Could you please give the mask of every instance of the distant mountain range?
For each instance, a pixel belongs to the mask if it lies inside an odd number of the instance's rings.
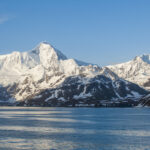
[[[110,66],[106,66],[118,75],[119,77],[124,78],[124,79],[137,84],[147,89],[150,89],[150,55],[141,55],[143,56],[138,56],[136,57],[132,60],[131,61],[119,64]]]
[[[110,66],[106,66],[114,72],[120,77],[124,79],[139,85],[140,86],[148,90],[150,90],[150,55],[142,55],[140,56],[136,56],[133,60],[123,63],[115,65]],[[140,100],[141,104],[145,106],[146,105],[150,105],[150,100],[148,100],[148,97],[150,96],[146,96]]]
[[[149,93],[150,81],[149,77],[150,73],[149,69],[150,67],[150,55],[145,55],[138,57],[131,61],[124,63],[112,66],[102,67],[77,60],[73,59],[68,59],[63,53],[56,49],[48,43],[42,41],[39,45],[32,50],[27,52],[14,52],[10,54],[6,55],[0,55],[0,104],[7,104],[29,106],[93,106],[97,107],[102,106],[123,106],[121,107],[136,105],[140,99],[144,96]]]

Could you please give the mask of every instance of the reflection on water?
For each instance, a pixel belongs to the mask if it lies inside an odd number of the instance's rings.
[[[13,107],[0,107],[0,150],[5,149],[17,150],[24,149],[33,149],[70,150],[131,150],[150,150],[150,145],[149,141],[150,137],[150,109],[146,108],[93,108],[35,108]]]

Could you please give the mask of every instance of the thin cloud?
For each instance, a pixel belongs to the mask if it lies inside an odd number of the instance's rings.
[[[15,18],[13,16],[3,15],[4,16],[0,15],[0,24],[2,24],[12,19],[13,18]]]

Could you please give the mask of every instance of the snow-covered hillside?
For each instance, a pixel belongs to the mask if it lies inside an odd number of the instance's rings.
[[[1,94],[0,101],[15,101],[30,102],[34,101],[39,98],[41,103],[46,102],[50,103],[51,101],[55,102],[61,99],[63,101],[73,101],[88,100],[89,98],[96,102],[96,100],[122,100],[128,98],[136,99],[147,93],[145,90],[132,83],[131,83],[120,78],[113,72],[108,68],[102,68],[96,65],[90,64],[80,61],[73,59],[69,59],[63,54],[48,43],[42,42],[36,47],[32,50],[27,52],[14,52],[10,54],[0,56],[0,80]]]
[[[42,43],[41,43],[34,49],[28,52],[22,52],[24,53],[18,52],[14,52],[10,54],[6,55],[0,55],[0,83],[4,85],[7,85],[16,82],[18,82],[18,80],[20,76],[24,76],[28,74],[32,74],[34,79],[34,80],[38,80],[42,78],[42,75],[44,75],[45,70],[49,70],[50,73],[50,69],[56,70],[59,69],[58,71],[65,73],[67,75],[74,75],[79,73],[79,67],[78,62],[72,59],[69,59],[59,51],[53,48],[50,44],[44,42]],[[80,61],[80,66],[82,65]]]
[[[93,77],[89,78],[81,76],[71,76],[65,79],[64,82],[55,88],[49,89],[44,90],[37,94],[33,95],[26,100],[22,102],[22,105],[29,106],[101,106],[105,104],[107,104],[113,106],[119,106],[123,105],[125,106],[129,106],[133,104],[143,95],[147,94],[147,92],[146,91],[135,84],[117,78],[113,80],[103,74],[99,75],[97,75]]]
[[[79,61],[73,59],[69,59],[58,50],[53,47],[49,44],[44,42],[41,42],[37,47],[30,51],[21,53],[22,52],[14,52],[10,54],[0,56],[0,84],[5,87],[14,85],[14,83],[17,89],[18,89],[15,95],[16,100],[20,100],[24,99],[29,95],[38,92],[42,89],[51,88],[56,86],[62,82],[63,82],[66,77],[76,75],[83,74],[90,77],[95,75],[99,73],[100,67]]]
[[[119,64],[110,66],[106,66],[114,72],[120,77],[125,79],[126,80],[130,81],[144,87],[144,88],[149,89],[150,89],[150,55],[141,55],[143,56],[138,56],[136,57],[132,60],[131,61]]]

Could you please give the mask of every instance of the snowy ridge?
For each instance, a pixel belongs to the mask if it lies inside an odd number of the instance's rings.
[[[103,75],[96,75],[98,76],[87,78],[89,77],[75,76],[71,76],[65,79],[64,82],[55,88],[49,89],[44,90],[34,95],[23,102],[22,105],[33,106],[64,106],[95,106],[100,106],[106,103],[117,106],[121,106],[121,102],[123,106],[135,105],[142,96],[148,93],[145,90],[134,84],[123,80],[116,79],[112,80],[109,78]]]
[[[124,78],[124,79],[137,84],[147,89],[150,89],[150,83],[149,85],[150,77],[150,55],[141,55],[136,57],[132,60],[128,62],[122,63],[121,64],[106,66],[118,75],[119,77]]]
[[[96,65],[90,64],[77,60],[73,59],[69,59],[61,52],[53,47],[53,46],[46,42],[42,42],[33,49],[27,52],[14,52],[10,54],[0,56],[0,77],[1,95],[0,100],[20,101],[28,103],[32,103],[34,105],[35,101],[40,103],[38,105],[44,105],[45,103],[49,105],[53,103],[54,104],[61,102],[74,103],[74,101],[84,101],[86,104],[88,100],[92,99],[92,103],[96,103],[97,100],[121,100],[129,98],[136,99],[147,93],[145,90],[132,83],[129,82],[121,78],[115,73],[112,71],[110,66],[102,68]],[[148,59],[144,56],[144,60]],[[136,66],[140,67],[139,65]]]
[[[56,87],[58,85],[63,82],[66,77],[76,75],[83,74],[87,76],[94,76],[98,74],[100,69],[101,68],[95,65],[90,65],[81,61],[76,60],[72,59],[67,59],[67,57],[58,50],[57,50],[52,46],[46,42],[42,42],[36,47],[32,50],[28,52],[14,52],[10,54],[0,56],[0,84],[6,87],[10,85],[16,84],[17,86],[18,91],[15,95],[16,100],[21,100],[26,98],[30,95],[34,93],[36,93],[43,89]]]
[[[28,52],[14,52],[10,54],[6,55],[1,55],[0,58],[0,83],[3,85],[7,85],[12,84],[15,82],[17,82],[19,77],[24,76],[28,73],[27,72],[34,75],[34,79],[37,78],[35,75],[37,72],[38,76],[42,74],[43,74],[43,70],[53,69],[59,69],[59,71],[69,75],[79,74],[80,66],[83,64],[87,66],[87,64],[79,61],[75,61],[74,59],[67,59],[67,57],[58,50],[57,50],[54,48],[49,44],[44,42],[45,43],[40,43],[36,48]]]

